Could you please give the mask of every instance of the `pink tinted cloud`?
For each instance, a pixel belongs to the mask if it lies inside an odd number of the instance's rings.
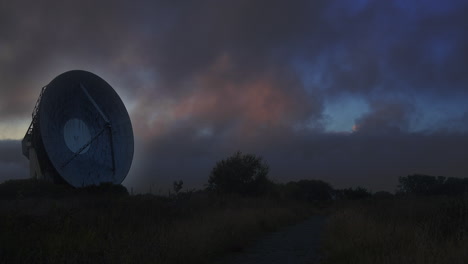
[[[177,98],[168,96],[161,98],[153,91],[143,93],[135,110],[136,130],[147,139],[156,138],[182,126],[194,129],[198,126],[212,126],[216,128],[228,125],[230,129],[230,134],[239,134],[243,136],[254,136],[256,130],[262,128],[275,128],[291,126],[298,122],[302,122],[312,114],[317,115],[317,111],[321,111],[321,106],[311,106],[315,101],[310,99],[296,80],[288,76],[276,76],[273,71],[266,71],[259,73],[256,77],[243,80],[231,74],[234,70],[229,56],[224,54],[218,57],[208,69],[192,78],[189,83],[193,87]]]

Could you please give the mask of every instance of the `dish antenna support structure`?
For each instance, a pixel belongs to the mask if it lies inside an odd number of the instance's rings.
[[[81,187],[108,182],[119,184],[124,180],[131,166],[134,150],[134,142],[132,126],[128,113],[121,99],[111,86],[99,76],[86,71],[75,70],[66,72],[58,76],[42,89],[32,113],[32,121],[22,141],[22,153],[30,160],[30,175],[35,178],[47,180],[56,183],[65,183],[75,187]]]

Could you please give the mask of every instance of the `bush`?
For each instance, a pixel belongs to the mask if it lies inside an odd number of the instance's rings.
[[[399,181],[398,190],[399,193],[419,195],[461,195],[464,193],[468,192],[468,178],[458,178],[439,176],[422,175],[418,174],[410,175],[404,177],[399,177]]]
[[[220,193],[236,193],[250,195],[259,195],[265,193],[270,183],[268,177],[269,167],[263,160],[261,157],[250,154],[244,154],[238,152],[226,159],[219,161],[212,170],[208,180],[208,189]]]
[[[42,180],[33,179],[27,179],[9,180],[4,182],[0,184],[0,199],[17,199],[34,197],[38,197],[59,198],[64,197],[68,194],[73,191],[73,188],[65,185],[56,184]]]
[[[364,188],[360,187],[355,187],[357,188],[352,188],[337,190],[335,190],[335,195],[337,199],[355,200],[366,199],[372,197],[372,196],[371,192]]]
[[[101,183],[98,185],[92,185],[76,189],[75,193],[76,192],[84,193],[89,194],[107,195],[114,196],[127,196],[128,194],[128,190],[123,185],[110,183],[111,182],[104,182],[106,183]]]
[[[124,196],[128,195],[127,189],[123,186],[119,184],[106,183],[102,183],[98,186],[94,185],[88,186],[81,188],[74,188],[68,185],[62,184],[57,184],[43,180],[31,179],[8,180],[0,184],[0,199],[9,200],[27,198],[51,198],[58,199],[81,194],[93,194],[117,196]]]
[[[287,195],[295,199],[300,200],[310,201],[325,200],[331,200],[332,196],[333,189],[330,184],[320,180],[301,180],[297,182],[290,182],[286,184]]]
[[[395,196],[391,193],[386,191],[379,191],[373,194],[373,198],[378,199],[391,199]]]

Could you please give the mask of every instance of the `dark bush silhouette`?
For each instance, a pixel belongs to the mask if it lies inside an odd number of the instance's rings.
[[[98,186],[92,185],[81,188],[74,188],[67,185],[57,184],[43,180],[33,179],[21,179],[17,180],[9,180],[0,184],[0,199],[8,199],[37,198],[41,197],[48,198],[63,198],[76,195],[85,194],[83,195],[92,194],[102,195],[121,196],[129,195],[127,189],[123,186],[119,184],[106,183],[102,183]]]
[[[414,174],[415,175],[409,175],[405,177],[399,177],[399,181],[398,190],[399,193],[419,195],[460,195],[464,193],[468,192],[468,178],[457,178],[449,177]]]
[[[390,199],[394,197],[395,196],[391,193],[386,191],[378,191],[373,194],[373,198],[378,199]]]
[[[362,199],[366,199],[372,197],[372,196],[371,192],[366,189],[362,187],[355,187],[357,188],[339,189],[335,190],[335,197],[338,199],[357,200]]]
[[[240,151],[231,156],[218,162],[212,170],[208,182],[208,189],[220,193],[235,193],[251,195],[257,195],[265,193],[270,183],[268,177],[269,168],[262,158],[251,154],[242,154]]]
[[[181,180],[177,181],[174,181],[173,184],[173,189],[176,194],[177,195],[183,187],[183,181]]]
[[[409,175],[405,177],[399,177],[399,185],[398,187],[400,192],[411,194],[419,194],[417,195],[426,194],[435,194],[439,192],[442,186],[445,181],[445,177],[440,176],[438,177],[426,175],[413,174],[415,175]]]
[[[96,194],[100,195],[121,196],[127,196],[128,194],[128,190],[122,185],[118,184],[114,184],[110,182],[104,182],[97,185],[92,185],[81,188],[74,189],[76,193]]]
[[[39,180],[33,178],[31,179],[27,179],[9,180],[4,182],[0,184],[0,199],[12,199],[36,197],[61,198],[68,195],[75,190],[72,187],[64,185],[56,184],[50,182]]]
[[[332,197],[333,189],[330,184],[320,180],[301,180],[297,182],[290,182],[285,185],[287,196],[291,197],[298,200],[313,201],[322,200],[320,201],[326,200],[330,200]]]
[[[443,194],[450,195],[460,195],[466,193],[468,193],[468,178],[459,178],[449,177],[445,180],[444,185],[442,189],[443,193]]]

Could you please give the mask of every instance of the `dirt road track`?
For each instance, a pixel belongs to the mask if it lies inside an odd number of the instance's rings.
[[[319,259],[318,251],[321,243],[321,236],[324,226],[326,220],[325,216],[315,216],[305,221],[270,234],[257,241],[250,247],[239,253],[230,255],[218,263],[233,264],[292,264],[300,264],[305,263],[309,264],[316,263]]]

